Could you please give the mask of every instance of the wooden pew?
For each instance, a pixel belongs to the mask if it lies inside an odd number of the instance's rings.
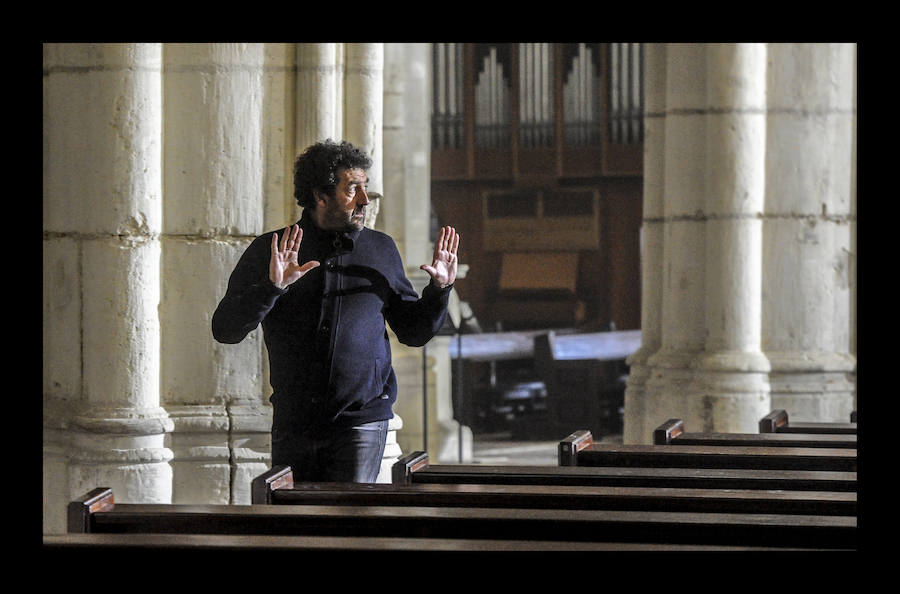
[[[669,419],[653,431],[653,444],[658,445],[734,446],[761,447],[824,448],[844,448],[856,450],[858,437],[854,434],[838,433],[770,433],[685,432],[683,419]]]
[[[704,513],[436,507],[376,506],[115,504],[110,489],[97,489],[70,504],[70,532],[117,534],[192,534],[237,535],[464,539],[482,542],[509,541],[620,543],[624,545],[691,545],[721,547],[756,547],[834,549],[855,549],[857,545],[857,522],[856,517],[809,515]]]
[[[561,466],[604,466],[691,468],[721,468],[801,471],[806,470],[856,472],[857,468],[856,450],[847,448],[763,447],[753,446],[636,445],[625,445],[602,443],[594,443],[590,431],[578,430],[560,442],[558,455]]]
[[[568,462],[559,466],[522,466],[430,464],[427,452],[417,451],[404,455],[392,467],[392,480],[394,484],[480,484],[597,486],[672,488],[697,488],[830,491],[857,492],[857,472],[711,468],[668,468],[612,466],[606,467],[572,466]]]
[[[851,422],[846,423],[836,422],[790,422],[788,414],[784,409],[775,409],[759,421],[759,433],[775,433],[833,434],[857,434],[857,424],[855,420],[855,410],[851,415]]]
[[[288,505],[347,505],[445,507],[627,510],[640,511],[807,514],[856,516],[857,512],[857,493],[803,491],[669,488],[590,486],[477,484],[405,484],[293,483],[290,467],[277,466],[253,480],[254,484],[269,488],[253,488],[253,504]]]
[[[311,553],[331,554],[335,552],[364,554],[366,559],[372,559],[372,553],[434,553],[533,552],[569,554],[578,551],[688,551],[694,552],[715,551],[771,551],[797,550],[783,547],[727,546],[680,544],[515,540],[447,538],[411,538],[373,537],[188,534],[135,534],[73,533],[43,535],[43,553],[62,555],[68,561],[77,559],[79,552],[94,560],[99,553],[106,562],[111,554],[132,555],[136,553],[156,552],[169,553],[181,560],[194,561],[197,557],[181,555],[199,552],[212,552],[220,562],[223,554],[232,554],[240,557],[240,561],[246,562],[248,555],[256,554],[270,562],[274,553],[294,554],[301,550],[307,557]],[[359,559],[364,557],[355,557],[354,568]],[[323,559],[334,561],[331,556]]]

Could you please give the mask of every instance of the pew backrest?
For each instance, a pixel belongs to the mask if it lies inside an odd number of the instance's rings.
[[[92,516],[98,512],[111,511],[115,506],[113,491],[108,486],[94,489],[68,504],[67,511],[67,532],[72,533],[85,533],[90,532],[91,520]]]
[[[577,464],[585,466],[618,466],[688,468],[714,468],[788,470],[813,470],[847,472],[857,472],[856,450],[844,448],[745,447],[737,446],[641,445],[594,444],[577,453]]]
[[[610,466],[645,467],[741,469],[856,472],[857,468],[856,450],[848,448],[804,447],[769,447],[726,445],[708,446],[686,445],[625,445],[593,442],[588,430],[578,430],[559,443],[560,465],[591,466]]]
[[[657,445],[684,445],[768,447],[823,448],[844,448],[856,450],[857,446],[857,438],[855,434],[830,432],[826,433],[776,432],[748,433],[720,432],[685,432],[683,419],[670,419],[653,431],[653,443]]]
[[[857,518],[849,516],[582,510],[383,506],[121,504],[89,512],[88,532],[128,534],[203,534],[420,538],[464,538],[468,539],[643,543],[828,548],[856,548]]]
[[[211,552],[220,556],[226,554],[241,556],[238,561],[247,562],[248,555],[259,554],[265,556],[264,562],[272,562],[272,553],[296,555],[297,551],[333,553],[359,553],[371,559],[371,552],[382,553],[386,551],[408,553],[485,552],[636,551],[740,552],[755,551],[810,551],[815,549],[730,545],[674,544],[615,542],[594,542],[478,539],[452,538],[310,536],[161,534],[52,534],[43,536],[43,553],[57,554],[67,562],[75,561],[94,562],[101,554],[104,563],[118,561],[128,562],[133,555],[150,551],[180,555],[184,553]]]
[[[834,422],[790,422],[787,411],[780,409],[775,409],[759,420],[759,433],[798,433],[821,434],[857,434],[857,427],[855,410],[851,415],[850,423]]]
[[[400,469],[394,474],[400,478],[399,484],[495,484],[638,487],[669,488],[703,488],[830,491],[857,492],[857,472],[839,471],[759,469],[642,467],[612,466],[603,467],[589,466],[508,466],[477,464],[429,464],[426,452],[418,451],[402,456],[395,465]]]
[[[533,509],[590,509],[595,510],[804,514],[857,516],[857,494],[850,492],[833,492],[706,488],[666,488],[644,487],[492,484],[372,484],[315,482],[291,484],[273,489],[267,498],[270,505],[343,505],[366,506],[455,507]]]
[[[271,468],[251,481],[251,504],[272,504],[272,492],[277,489],[284,488],[289,488],[293,486],[293,477],[291,467],[284,465],[276,465]]]
[[[561,440],[558,446],[558,461],[560,466],[576,466],[578,452],[590,447],[593,443],[593,434],[588,430],[577,430]]]

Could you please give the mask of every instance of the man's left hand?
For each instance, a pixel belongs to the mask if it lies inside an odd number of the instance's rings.
[[[440,234],[435,244],[433,259],[431,266],[423,265],[419,268],[425,271],[432,277],[432,281],[439,287],[444,288],[454,283],[456,278],[458,266],[458,254],[459,236],[453,227],[447,226],[441,228]]]

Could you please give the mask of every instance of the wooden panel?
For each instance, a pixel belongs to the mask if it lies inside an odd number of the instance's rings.
[[[521,251],[574,251],[598,248],[600,240],[599,233],[599,196],[597,191],[592,189],[567,188],[558,190],[543,190],[526,189],[483,192],[484,232],[484,249],[508,252]],[[538,202],[537,217],[525,211],[518,215],[510,213],[503,216],[492,216],[488,204],[507,195],[514,201],[519,194],[536,194]],[[571,215],[560,210],[557,206],[544,208],[548,198],[555,193],[587,193],[590,212]]]
[[[470,175],[465,149],[433,149],[431,168],[432,179],[441,181],[450,180],[461,180],[468,179]]]
[[[568,289],[574,293],[576,288],[578,257],[577,252],[554,252],[552,253],[504,253],[502,257],[502,267],[499,285],[499,289]]]
[[[602,155],[602,173],[605,175],[618,175],[641,176],[643,172],[643,144],[616,144],[610,143],[605,145]]]
[[[523,180],[530,178],[555,179],[559,174],[557,166],[557,151],[553,148],[529,148],[519,147],[516,154],[516,179]]]
[[[474,163],[473,178],[480,180],[510,180],[512,177],[513,166],[512,157],[512,153],[509,149],[486,148],[474,147]]]
[[[561,168],[562,166],[561,177],[593,177],[602,172],[602,156],[603,152],[600,146],[585,146],[576,148],[564,147],[562,149]]]

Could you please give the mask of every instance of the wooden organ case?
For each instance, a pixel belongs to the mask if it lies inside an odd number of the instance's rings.
[[[456,283],[460,298],[469,303],[482,328],[501,331],[558,330],[580,332],[640,329],[640,232],[642,213],[643,129],[644,106],[643,79],[644,49],[640,43],[437,43],[433,45],[432,172],[432,205],[440,224],[455,224],[463,239],[460,256],[469,267],[468,275]],[[471,369],[466,384],[478,385],[477,370]],[[534,366],[534,359],[522,362],[522,367]]]

